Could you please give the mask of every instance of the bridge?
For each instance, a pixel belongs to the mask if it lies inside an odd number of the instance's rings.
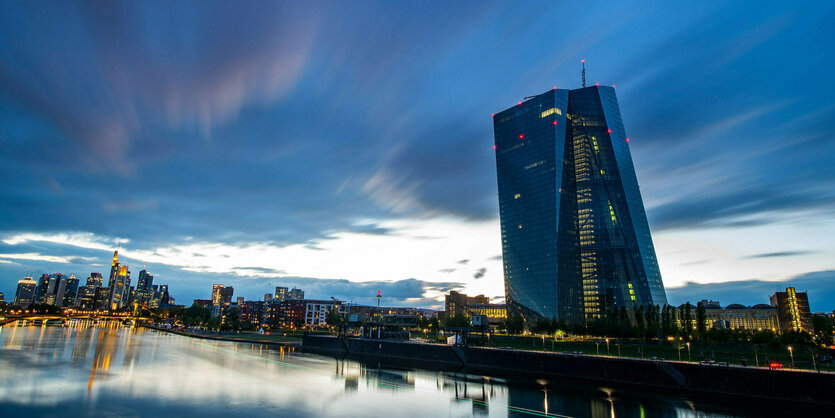
[[[74,312],[63,314],[40,314],[36,313],[28,314],[15,314],[0,318],[0,326],[19,321],[29,322],[33,323],[37,321],[44,323],[61,320],[62,321],[72,319],[80,320],[87,319],[97,321],[101,320],[106,321],[112,321],[116,320],[121,321],[129,320],[147,319],[147,317],[137,317],[133,316],[129,313],[117,313],[89,311],[82,311],[80,312]]]

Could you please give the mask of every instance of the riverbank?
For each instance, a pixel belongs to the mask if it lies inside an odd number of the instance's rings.
[[[437,344],[306,335],[301,348],[306,352],[356,358],[386,359],[409,363],[419,367],[436,368],[440,367],[475,374],[523,377],[534,379],[561,379],[568,378],[595,384],[620,385],[675,391],[695,395],[736,399],[781,401],[835,407],[835,374],[792,370],[774,370],[752,367],[705,365],[695,363],[624,358],[578,354],[553,353],[521,350],[474,347],[459,347]]]
[[[195,338],[213,340],[249,343],[285,347],[294,347],[299,348],[302,344],[301,338],[279,336],[275,335],[241,334],[210,334],[196,333],[171,329],[162,328],[144,324],[140,324],[139,326],[149,329]]]

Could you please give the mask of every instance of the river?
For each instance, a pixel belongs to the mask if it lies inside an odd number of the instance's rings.
[[[93,327],[80,325],[59,327],[36,327],[8,326],[0,328],[0,416],[140,416],[156,418],[170,416],[276,416],[299,417],[313,416],[448,417],[484,416],[495,417],[651,417],[707,417],[746,416],[745,411],[730,410],[681,398],[546,381],[520,382],[455,373],[390,367],[303,353],[293,349],[275,348],[267,345],[203,340],[140,328],[119,327]]]

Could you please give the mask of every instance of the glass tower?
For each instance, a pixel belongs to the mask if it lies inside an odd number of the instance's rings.
[[[531,98],[493,116],[506,296],[509,310],[519,313],[527,320],[555,318],[576,322],[599,317],[614,309],[666,304],[666,297],[614,89],[596,86],[573,90],[555,89]]]

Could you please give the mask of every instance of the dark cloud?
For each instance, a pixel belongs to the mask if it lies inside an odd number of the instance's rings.
[[[458,269],[452,268],[446,268],[439,270],[439,272],[444,273],[451,273],[456,271]]]
[[[717,300],[724,306],[734,303],[738,303],[748,306],[761,303],[769,304],[769,296],[778,291],[784,291],[786,287],[795,287],[797,291],[804,291],[808,292],[810,307],[813,312],[823,311],[828,312],[835,310],[835,270],[827,270],[823,271],[813,272],[798,275],[787,280],[778,282],[753,279],[727,282],[703,284],[689,282],[681,287],[666,288],[668,299],[671,304],[677,305],[687,302],[695,303],[703,299]]]
[[[480,268],[473,274],[473,278],[476,279],[478,279],[483,278],[487,270],[486,268]]]
[[[459,264],[465,264],[469,263],[470,260],[468,259],[463,259],[456,262]]]
[[[703,260],[698,260],[684,263],[680,264],[681,266],[694,265],[704,264],[713,261],[712,259],[701,259]]]
[[[503,256],[501,255],[498,255],[488,258],[488,260],[502,260],[503,258]]]
[[[817,253],[814,251],[780,251],[782,252],[777,252],[763,253],[750,255],[743,257],[749,259],[764,258],[787,257],[802,255],[807,255]]]
[[[150,249],[189,242],[300,244],[319,250],[315,243],[341,232],[393,235],[399,231],[357,220],[447,216],[465,220],[489,220],[498,217],[491,113],[553,86],[577,88],[577,60],[586,57],[590,80],[617,84],[620,103],[652,230],[752,226],[785,221],[804,211],[803,221],[832,219],[835,191],[833,78],[827,72],[835,63],[821,42],[833,38],[832,5],[815,3],[760,8],[705,4],[685,14],[672,2],[639,9],[615,2],[592,13],[583,4],[446,4],[430,9],[404,1],[360,6],[346,3],[302,6],[264,2],[231,3],[207,1],[192,5],[133,2],[94,4],[63,2],[0,2],[0,232],[91,232],[103,237],[128,237],[135,248]],[[568,21],[591,30],[566,33],[555,21]]]

